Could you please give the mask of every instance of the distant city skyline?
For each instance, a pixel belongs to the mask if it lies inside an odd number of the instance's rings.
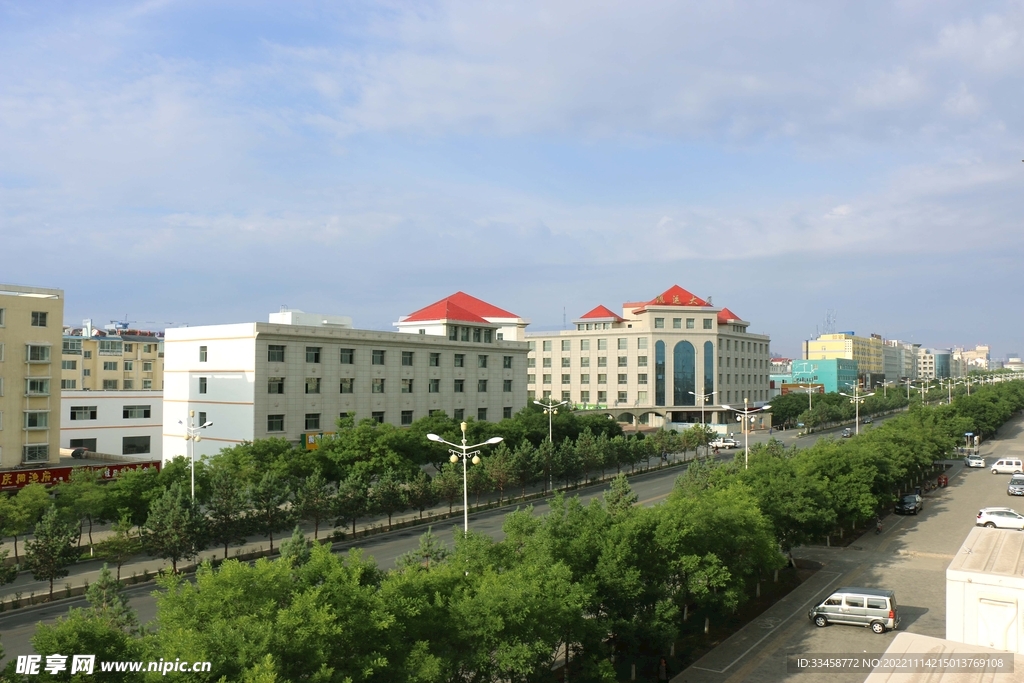
[[[751,332],[770,334],[773,350],[794,358],[830,308],[838,311],[837,328],[940,347],[990,345],[995,360],[1023,347],[1024,145],[1020,115],[1024,91],[1024,7],[1014,1],[796,4],[652,2],[585,6],[569,2],[251,3],[130,0],[72,5],[17,1],[0,5],[0,281],[66,290],[65,323],[130,318],[154,327],[262,320],[281,307],[352,316],[357,327],[391,330],[398,317],[460,289],[531,319],[534,332],[554,329],[601,303],[612,309],[678,284],[751,321]]]

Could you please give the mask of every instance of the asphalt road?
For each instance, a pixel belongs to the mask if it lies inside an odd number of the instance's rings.
[[[31,639],[39,622],[48,623],[65,614],[70,607],[84,607],[86,603],[84,597],[20,609],[0,614],[0,641],[6,656],[0,665],[12,656],[32,653]],[[418,527],[335,545],[341,552],[353,547],[362,548],[380,567],[392,568],[399,556],[416,548],[425,529]],[[663,500],[671,492],[675,479],[681,472],[681,468],[670,469],[636,475],[630,478],[630,484],[642,505],[653,505]],[[752,433],[749,438],[750,446],[776,438],[788,446],[808,447],[821,438],[836,438],[840,428],[828,431],[800,437],[796,430],[772,433]],[[145,624],[156,617],[156,603],[152,584],[141,584],[127,588],[125,592],[141,623]],[[502,508],[470,514],[469,523],[472,530],[486,534],[497,540],[503,539],[502,526],[505,515],[515,508]],[[461,519],[450,519],[433,529],[434,535],[448,546],[452,546],[453,530],[461,527]],[[608,486],[592,486],[575,492],[584,503],[604,493]],[[544,514],[549,510],[546,500],[533,501],[534,514]],[[742,453],[742,436],[740,436],[741,449],[721,452],[717,459],[727,460]],[[131,575],[131,565],[125,565],[121,573]],[[42,591],[45,584],[41,582],[35,590]]]

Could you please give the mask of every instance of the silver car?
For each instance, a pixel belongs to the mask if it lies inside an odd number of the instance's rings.
[[[1024,475],[1013,475],[1008,484],[1007,494],[1015,496],[1024,496]]]
[[[982,526],[990,528],[999,528],[1024,530],[1024,515],[1021,515],[1011,508],[1003,507],[991,507],[979,510],[976,522],[976,526]]]
[[[964,458],[965,466],[971,468],[985,468],[986,464],[984,459],[980,456],[976,455],[969,455]]]

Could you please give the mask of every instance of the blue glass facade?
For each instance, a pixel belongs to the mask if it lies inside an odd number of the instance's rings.
[[[665,356],[665,344],[662,340],[655,343],[655,406],[665,406],[666,391],[665,386],[666,365]]]
[[[703,392],[705,395],[705,404],[714,402],[714,397],[709,395],[714,391],[714,343],[707,340],[704,344],[704,383]]]
[[[696,365],[695,350],[692,344],[687,341],[681,341],[674,346],[673,355],[673,406],[696,406],[696,382],[695,369]]]

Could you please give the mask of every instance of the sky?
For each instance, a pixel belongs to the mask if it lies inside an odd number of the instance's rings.
[[[577,1],[251,2],[173,0],[64,2],[0,0],[0,282],[64,288],[66,324],[126,320],[143,329],[262,320],[282,307],[353,317],[355,327],[389,330],[398,318],[460,289],[530,319],[532,330],[556,330],[595,306],[650,299],[675,284],[729,308],[771,339],[774,353],[799,358],[800,342],[822,331],[828,311],[835,311],[836,328],[935,346],[990,344],[994,359],[1024,350],[1022,263],[1024,256],[1024,1],[893,0],[889,2]]]

